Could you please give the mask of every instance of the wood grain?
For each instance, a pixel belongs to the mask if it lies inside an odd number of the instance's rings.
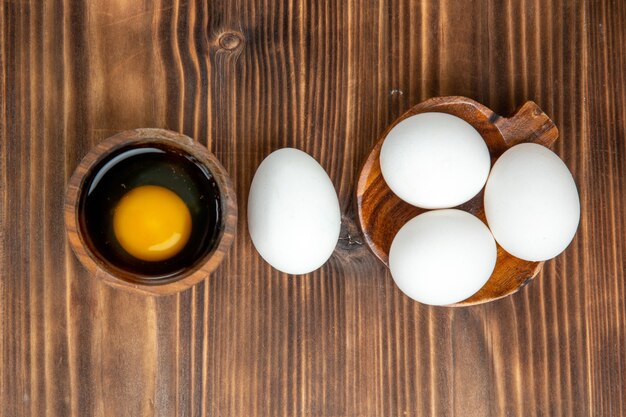
[[[383,178],[380,162],[380,154],[385,139],[393,128],[405,119],[420,113],[429,112],[439,112],[453,115],[464,120],[475,128],[482,136],[490,153],[492,165],[507,149],[520,143],[528,142],[537,143],[552,149],[558,135],[558,130],[550,118],[532,101],[525,102],[511,117],[502,117],[479,103],[466,97],[452,96],[431,98],[412,107],[391,123],[384,131],[368,156],[359,175],[356,188],[357,214],[364,241],[376,256],[385,266],[389,267],[389,252],[396,234],[408,221],[429,210],[413,206],[400,199],[389,187]],[[531,281],[539,272],[545,262],[524,261],[506,252],[497,242],[497,260],[492,274],[482,288],[469,298],[450,305],[455,307],[473,305],[494,301],[516,292]],[[487,224],[483,201],[483,190],[468,201],[456,207],[472,214]]]
[[[425,0],[274,1],[126,0],[2,0],[0,7],[0,416],[425,416],[626,416],[626,276],[626,140],[626,3],[612,0],[429,1]],[[561,135],[556,148],[574,174],[581,196],[581,229],[566,252],[546,264],[535,282],[512,296],[490,304],[453,310],[417,305],[402,295],[385,271],[363,245],[355,224],[354,192],[359,168],[384,128],[415,103],[443,94],[473,97],[499,114],[511,114],[518,105],[532,99],[555,121]],[[63,191],[71,173],[91,147],[115,132],[141,127],[167,128],[193,137],[217,155],[233,178],[240,209],[237,237],[228,258],[208,280],[176,296],[152,298],[112,289],[96,280],[76,261],[63,235]],[[292,278],[270,269],[255,252],[246,233],[246,197],[254,170],[267,153],[285,145],[308,151],[327,169],[338,191],[344,216],[342,239],[329,263],[316,273]]]

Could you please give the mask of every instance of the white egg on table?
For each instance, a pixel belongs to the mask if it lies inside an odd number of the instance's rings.
[[[480,290],[490,277],[494,269],[497,257],[497,249],[493,236],[483,222],[471,214],[455,209],[427,211],[412,219],[403,226],[393,240],[389,255],[389,267],[395,283],[406,295],[419,302],[432,305],[447,305],[465,300]]]
[[[453,207],[466,202],[479,193],[487,180],[491,163],[489,151],[480,133],[464,120],[451,114],[434,112],[427,112],[408,117],[400,122],[391,129],[385,138],[380,153],[381,172],[388,187],[401,199],[413,205],[429,209]]]
[[[272,153],[263,160],[253,177],[248,200],[248,228],[253,244],[263,259],[276,269],[291,274],[304,274],[316,270],[326,262],[333,252],[339,237],[341,221],[340,208],[336,192],[328,175],[315,159],[304,152],[291,148],[283,148]]]
[[[580,215],[580,205],[578,192],[573,177],[565,164],[557,155],[547,148],[538,144],[524,143],[515,146],[506,151],[495,163],[486,185],[484,199],[485,212],[489,226],[496,240],[507,252],[521,259],[532,261],[542,261],[555,257],[567,247],[573,238],[578,227]]]

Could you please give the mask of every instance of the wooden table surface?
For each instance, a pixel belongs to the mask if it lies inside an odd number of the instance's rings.
[[[0,4],[0,415],[7,416],[504,416],[626,416],[626,99],[626,1],[462,0],[330,0],[326,1],[214,0],[3,0]],[[410,106],[435,95],[468,95],[506,116],[527,100],[535,100],[561,129],[557,149],[577,179],[582,204],[581,223],[576,239],[562,255],[547,263],[535,281],[513,296],[487,305],[456,309],[427,307],[411,301],[394,286],[391,277],[359,241],[354,212],[355,181],[361,164],[384,127]],[[62,216],[65,183],[89,147],[118,131],[139,127],[161,127],[183,132],[209,147],[224,163],[236,185],[240,214],[236,241],[226,261],[208,280],[179,295],[151,298],[109,288],[89,275],[73,256],[65,238]],[[246,232],[246,197],[255,168],[268,153],[286,145],[310,152],[330,174],[339,194],[343,217],[342,239],[329,263],[315,273],[295,278],[273,271],[256,253]]]

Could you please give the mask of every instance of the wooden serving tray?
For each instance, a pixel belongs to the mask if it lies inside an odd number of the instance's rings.
[[[389,250],[396,234],[407,221],[428,210],[416,207],[405,202],[395,195],[387,185],[382,175],[379,160],[380,152],[384,139],[394,126],[408,117],[425,112],[439,112],[448,113],[461,118],[470,124],[481,134],[487,145],[493,163],[504,151],[520,143],[531,142],[551,148],[558,137],[558,129],[549,117],[532,101],[527,102],[508,118],[500,116],[481,104],[466,97],[453,96],[432,98],[414,106],[393,122],[383,133],[369,155],[362,169],[357,186],[358,217],[366,242],[374,254],[387,266]],[[512,294],[528,283],[541,269],[543,262],[532,262],[519,259],[506,252],[501,246],[497,245],[497,259],[495,268],[490,278],[480,291],[469,298],[453,305],[460,306],[484,303]],[[466,203],[457,207],[476,216],[486,224],[483,201],[484,189],[479,194]]]

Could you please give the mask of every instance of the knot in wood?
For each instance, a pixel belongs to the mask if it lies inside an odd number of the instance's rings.
[[[243,37],[240,33],[234,32],[226,32],[220,36],[218,41],[221,48],[225,50],[231,51],[237,49],[243,42]]]

